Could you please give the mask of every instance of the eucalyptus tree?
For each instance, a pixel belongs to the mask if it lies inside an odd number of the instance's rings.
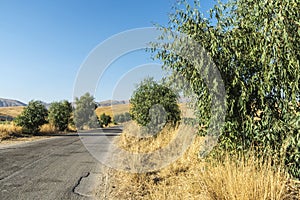
[[[168,27],[159,27],[166,32],[170,31],[187,35],[202,46],[208,53],[218,68],[224,82],[226,91],[226,106],[227,112],[225,122],[219,142],[219,146],[228,150],[247,150],[251,147],[256,147],[265,154],[269,154],[277,158],[281,156],[285,157],[285,163],[293,175],[300,176],[299,111],[300,47],[300,0],[233,0],[226,3],[218,2],[210,12],[210,16],[206,19],[204,14],[199,11],[200,4],[197,0],[192,4],[183,1],[174,9],[174,13],[170,15],[170,21]],[[190,83],[192,92],[197,93],[199,124],[209,125],[210,117],[209,113],[211,100],[207,86],[191,60],[186,59],[170,50],[163,48],[159,49],[154,46],[153,50],[157,58],[163,61],[165,68],[181,75]],[[202,135],[207,134],[203,128]]]

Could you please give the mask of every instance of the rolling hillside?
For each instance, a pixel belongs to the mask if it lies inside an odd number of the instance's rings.
[[[7,107],[22,106],[26,106],[26,104],[17,100],[8,99],[2,98],[0,98],[0,107]]]
[[[96,113],[98,117],[99,116],[103,113],[108,114],[106,115],[114,116],[115,114],[119,114],[127,112],[129,112],[129,104],[117,104],[119,105],[105,106],[101,106],[96,109]]]
[[[0,107],[0,116],[6,116],[15,117],[17,116],[23,111],[24,107],[25,106],[14,106],[12,107]]]

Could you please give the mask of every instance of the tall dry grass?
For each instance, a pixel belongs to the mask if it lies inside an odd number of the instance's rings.
[[[30,137],[34,138],[35,136],[31,134],[25,133],[24,135],[22,128],[23,127],[17,126],[12,122],[8,123],[4,123],[0,124],[0,141],[13,139],[20,138],[30,138]],[[59,133],[58,129],[53,125],[48,123],[41,126],[39,133],[46,136],[49,134],[55,134]],[[76,129],[72,126],[71,125],[68,127],[68,131],[76,131]]]
[[[168,145],[171,140],[175,138],[175,134],[170,134],[176,131],[172,126],[166,125],[168,126],[164,129],[154,137],[140,137],[143,135],[139,135],[143,132],[141,129],[134,121],[130,121],[123,124],[124,128],[123,132],[119,138],[115,141],[118,146],[123,149],[131,152],[140,153],[145,153],[154,151],[164,147],[164,146]]]
[[[0,141],[3,140],[8,139],[16,135],[18,135],[22,133],[22,128],[14,125],[13,123],[3,123],[1,124],[0,125]]]
[[[58,132],[58,129],[52,124],[49,123],[45,124],[40,127],[40,131],[39,132],[43,134],[53,134]]]
[[[299,192],[299,187],[296,182],[289,179],[282,167],[274,168],[271,164],[271,160],[267,158],[257,158],[253,153],[237,156],[237,158],[233,158],[227,155],[221,160],[212,159],[210,162],[198,159],[198,151],[203,142],[203,138],[197,136],[191,145],[182,157],[175,162],[164,169],[148,173],[135,174],[111,170],[111,188],[109,193],[109,199],[153,199],[157,200],[172,199],[194,199],[217,200],[247,200],[300,199]],[[131,128],[125,128],[124,133],[118,138],[116,142],[121,148],[134,152],[150,152],[168,144],[170,138],[174,138],[175,130],[168,127],[155,137],[144,139],[134,139],[129,132],[134,131],[136,127],[127,126]]]
[[[52,124],[50,123],[49,123],[42,125],[40,128],[40,129],[39,133],[42,134],[46,134],[44,135],[51,134],[64,133],[60,131],[59,131],[57,127],[56,127]],[[69,124],[67,130],[66,129],[65,133],[70,132],[76,132],[77,130],[75,126]]]

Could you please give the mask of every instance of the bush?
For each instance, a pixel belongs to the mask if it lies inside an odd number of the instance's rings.
[[[48,115],[48,112],[45,106],[41,101],[32,101],[34,100],[30,101],[28,105],[22,112],[19,116],[15,118],[15,124],[22,127],[24,132],[32,134],[35,134],[39,132],[40,128],[43,124],[47,123],[47,121],[46,119]]]
[[[65,131],[68,127],[68,125],[71,119],[72,109],[72,104],[67,101],[63,101],[59,102],[55,102],[50,105],[49,112],[49,121],[57,128],[61,131]]]
[[[100,115],[100,121],[103,126],[108,126],[108,123],[109,125],[112,121],[110,116],[105,114],[106,113],[104,113]]]
[[[163,126],[167,123],[175,124],[176,122],[180,120],[180,112],[179,108],[177,104],[177,96],[172,90],[165,86],[157,83],[152,78],[148,78],[150,79],[146,79],[140,83],[135,91],[134,91],[130,101],[131,106],[130,111],[131,118],[136,121],[140,125],[146,127],[146,126],[154,128],[154,127]]]

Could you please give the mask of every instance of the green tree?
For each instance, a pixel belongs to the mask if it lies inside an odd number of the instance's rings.
[[[112,123],[111,116],[107,115],[104,113],[100,115],[100,120],[102,125],[107,126],[108,126],[109,123],[110,125],[111,121]]]
[[[100,124],[98,119],[95,113],[95,109],[97,108],[97,105],[94,100],[94,97],[93,97],[88,93],[87,93],[79,98],[76,97],[75,102],[74,121],[77,128],[77,129],[81,130],[85,128],[85,127],[90,128],[96,128],[100,127]]]
[[[48,112],[44,104],[40,101],[35,101],[33,100],[29,102],[27,107],[25,108],[24,109],[20,115],[15,119],[16,125],[21,126],[22,126],[24,132],[32,134],[35,134],[39,132],[40,128],[43,124],[47,123],[47,121],[46,119],[48,115]]]
[[[57,102],[53,102],[50,106],[49,110],[49,114],[48,118],[51,123],[57,128],[61,131],[65,131],[68,127],[68,125],[71,119],[72,110],[72,106],[71,103],[65,100],[66,101]]]
[[[171,123],[175,124],[176,122],[180,120],[180,111],[177,102],[177,96],[172,90],[165,86],[157,83],[151,77],[142,81],[134,92],[130,100],[131,107],[130,108],[130,114],[132,119],[136,121],[139,125],[146,126],[150,125],[151,126],[157,126],[160,124]]]
[[[205,48],[218,68],[224,81],[227,100],[227,108],[226,123],[219,140],[221,147],[231,150],[246,150],[253,146],[257,147],[262,151],[275,157],[284,152],[285,161],[291,173],[300,177],[300,146],[297,138],[300,138],[299,127],[299,105],[300,68],[299,64],[300,56],[300,0],[234,0],[224,4],[220,3],[210,10],[210,16],[207,20],[199,10],[200,3],[189,4],[184,1],[175,10],[174,14],[170,18],[170,26],[161,28],[167,31],[177,31],[188,36]],[[192,92],[197,94],[198,105],[199,123],[208,125],[211,116],[209,115],[211,99],[203,77],[198,71],[192,60],[186,59],[169,49],[158,49],[154,46],[153,50],[156,52],[156,56],[164,62],[164,67],[180,74],[190,83]]]

